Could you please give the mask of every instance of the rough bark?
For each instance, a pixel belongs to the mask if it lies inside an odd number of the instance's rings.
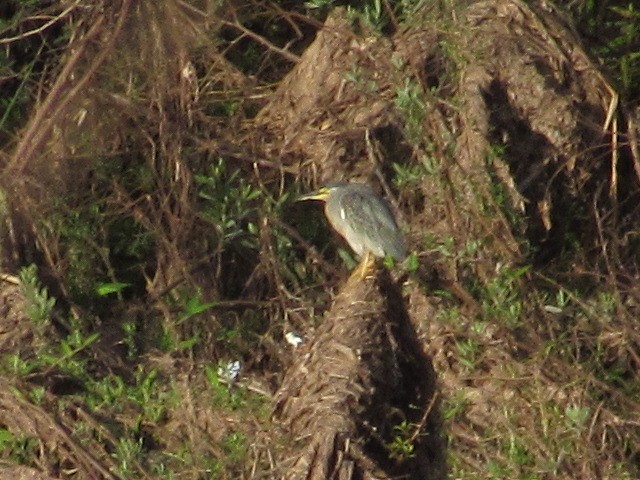
[[[384,271],[360,281],[352,277],[337,296],[317,331],[314,340],[298,352],[297,360],[287,373],[276,398],[276,412],[291,437],[293,447],[282,460],[283,478],[292,479],[378,479],[402,477],[419,479],[444,478],[443,453],[439,432],[434,372],[420,347],[396,286]],[[395,438],[403,435],[414,447],[414,451],[401,459],[389,446]],[[397,428],[403,421],[412,427],[402,434]]]

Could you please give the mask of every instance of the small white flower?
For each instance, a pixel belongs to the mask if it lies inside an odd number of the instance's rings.
[[[286,332],[285,337],[286,341],[295,348],[296,348],[303,343],[304,343],[304,340],[300,336],[295,333],[291,332]]]
[[[219,366],[217,372],[219,377],[231,383],[238,380],[241,368],[241,362],[237,360],[226,363],[226,366],[222,365]]]

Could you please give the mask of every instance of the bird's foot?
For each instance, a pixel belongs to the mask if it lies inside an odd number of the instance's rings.
[[[349,278],[349,282],[357,282],[362,281],[372,274],[374,272],[375,262],[376,261],[375,256],[372,255],[367,251],[357,267],[352,273]]]

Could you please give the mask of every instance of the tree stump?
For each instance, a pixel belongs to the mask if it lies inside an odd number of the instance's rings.
[[[276,414],[290,434],[292,446],[280,463],[283,479],[381,479],[397,477],[423,479],[444,478],[443,447],[440,439],[434,376],[430,361],[423,353],[403,304],[399,289],[384,269],[362,280],[351,278],[338,294],[312,342],[301,350],[295,364],[290,368],[276,397]]]

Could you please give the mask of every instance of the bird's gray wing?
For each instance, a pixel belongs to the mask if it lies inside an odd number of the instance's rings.
[[[354,231],[368,239],[370,243],[369,249],[375,252],[374,246],[381,248],[385,253],[400,259],[406,257],[406,249],[402,235],[395,221],[392,213],[386,201],[375,195],[366,195],[358,191],[344,193],[341,204],[344,214]]]

